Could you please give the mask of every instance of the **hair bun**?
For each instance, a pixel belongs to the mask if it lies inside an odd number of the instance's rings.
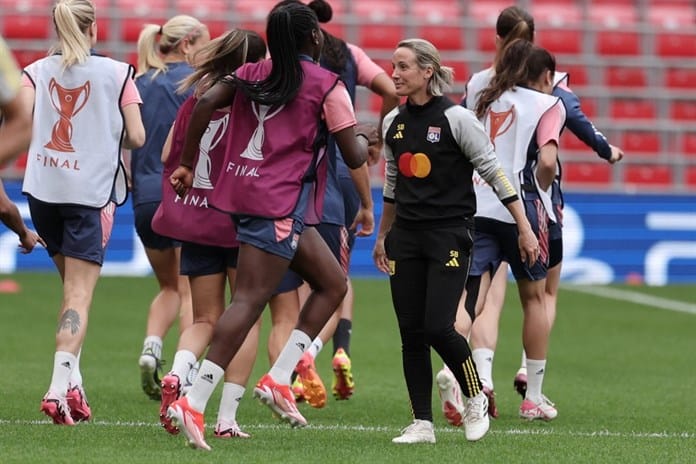
[[[328,23],[332,18],[333,13],[332,8],[328,2],[324,0],[313,0],[307,5],[316,13],[319,23]]]

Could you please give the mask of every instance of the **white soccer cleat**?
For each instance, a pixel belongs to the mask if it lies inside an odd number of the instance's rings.
[[[436,382],[438,387],[438,391],[441,402],[441,409],[448,423],[454,426],[462,426],[465,408],[462,398],[461,390],[458,382],[450,370],[446,366],[436,374]]]
[[[434,443],[436,442],[433,423],[429,421],[416,419],[413,423],[402,430],[401,435],[392,439],[392,443],[403,444],[428,443]]]
[[[466,409],[464,420],[465,436],[468,441],[476,441],[482,438],[488,432],[490,423],[488,412],[488,400],[486,394],[481,390],[477,395],[467,400]]]

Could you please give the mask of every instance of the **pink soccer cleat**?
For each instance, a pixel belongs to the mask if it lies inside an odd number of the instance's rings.
[[[43,398],[41,404],[40,411],[47,415],[52,419],[54,424],[63,425],[75,425],[65,398],[60,396],[49,390]]]
[[[254,397],[257,398],[271,409],[274,414],[282,420],[289,422],[294,427],[302,427],[307,425],[306,419],[302,416],[297,407],[294,396],[289,385],[277,384],[267,373],[258,382],[254,390]]]
[[[204,435],[204,417],[203,413],[196,410],[190,406],[186,397],[182,397],[171,404],[167,411],[167,416],[173,426],[183,431],[187,438],[189,445],[194,448],[210,451],[210,446],[205,442]]]
[[[91,418],[91,409],[87,401],[83,387],[77,385],[68,389],[66,396],[66,402],[70,410],[70,415],[75,422],[89,421]]]
[[[168,433],[175,435],[180,432],[178,428],[173,425],[167,414],[168,408],[172,403],[180,398],[181,394],[181,383],[179,377],[173,373],[169,373],[161,380],[161,403],[159,416],[161,424]]]

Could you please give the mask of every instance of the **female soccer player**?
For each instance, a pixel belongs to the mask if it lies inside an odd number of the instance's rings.
[[[457,330],[464,334],[470,334],[474,360],[477,366],[485,392],[489,397],[489,412],[492,417],[497,417],[492,371],[495,347],[497,343],[498,325],[505,297],[508,265],[504,261],[493,276],[491,286],[485,297],[485,303],[481,313],[477,314],[472,327],[472,318],[465,310],[464,300],[460,302],[457,320]],[[527,11],[517,6],[510,6],[501,11],[496,24],[496,46],[498,51],[494,60],[494,66],[474,74],[468,83],[463,103],[467,108],[474,108],[481,90],[487,86],[494,73],[495,65],[500,59],[502,49],[516,38],[533,41],[535,30],[534,20]],[[622,150],[609,144],[604,135],[595,128],[582,111],[578,97],[568,87],[568,73],[555,72],[553,95],[562,98],[567,111],[566,126],[582,141],[602,158],[613,164],[621,160],[623,156]],[[550,225],[549,238],[550,257],[545,290],[547,312],[551,328],[555,320],[557,295],[560,278],[563,244],[561,232],[563,204],[560,171],[553,185],[552,196],[557,222]],[[455,379],[444,369],[438,373],[438,383],[444,411],[450,423],[457,424],[446,411],[455,411],[456,407],[447,406],[459,404],[457,392],[449,387]],[[523,364],[515,379],[515,386],[524,399],[527,375],[524,352],[522,354]]]
[[[167,139],[163,153],[162,201],[153,218],[152,225],[154,231],[182,241],[181,256],[181,273],[189,278],[193,311],[193,323],[182,331],[170,372],[161,381],[162,394],[160,420],[166,430],[174,434],[179,432],[166,417],[167,407],[182,395],[182,389],[194,366],[209,344],[215,324],[225,308],[226,280],[233,292],[236,271],[238,248],[234,226],[230,216],[207,206],[208,198],[218,184],[217,179],[221,171],[229,131],[232,131],[229,108],[214,112],[195,160],[195,176],[192,188],[183,198],[177,196],[169,184],[169,177],[179,164],[187,126],[197,98],[220,79],[230,74],[245,62],[255,62],[266,57],[266,47],[262,38],[253,31],[233,30],[201,47],[196,57],[196,70],[184,82],[178,90],[184,92],[195,85],[195,92],[179,109],[174,125]],[[227,368],[231,375],[226,376],[219,417],[215,430],[216,437],[249,437],[236,423],[236,410],[252,369],[258,342],[258,323],[246,338],[245,347]]]
[[[63,295],[56,334],[56,347],[53,372],[49,389],[41,402],[41,410],[57,424],[73,425],[75,421],[88,420],[92,413],[86,400],[79,368],[79,358],[86,332],[88,315],[112,226],[115,204],[115,183],[119,171],[121,147],[136,148],[144,144],[145,134],[139,111],[140,97],[132,78],[133,72],[131,65],[93,54],[90,49],[97,42],[97,27],[94,6],[89,0],[60,0],[53,9],[53,19],[59,41],[49,56],[26,66],[22,98],[27,110],[33,109],[33,131],[23,189],[28,198],[32,220],[57,268],[63,283]]]
[[[349,167],[358,168],[367,158],[367,135],[355,132],[355,119],[349,97],[337,76],[317,65],[323,41],[315,13],[303,4],[289,4],[275,8],[268,17],[266,30],[271,59],[255,64],[244,65],[232,76],[215,85],[200,98],[191,117],[180,167],[172,174],[172,184],[179,195],[184,195],[193,181],[192,160],[213,110],[232,104],[231,121],[235,135],[228,142],[224,171],[219,178],[220,185],[211,199],[212,205],[233,215],[240,243],[236,289],[231,304],[216,324],[210,349],[191,390],[168,408],[169,417],[184,430],[191,446],[210,450],[204,439],[204,411],[208,400],[231,360],[289,267],[311,284],[313,292],[301,311],[297,326],[271,370],[256,383],[254,394],[276,414],[293,425],[306,425],[306,420],[298,411],[289,385],[291,373],[305,350],[324,325],[346,292],[345,275],[316,230],[305,225],[319,223],[326,175],[324,160],[327,135],[333,133]],[[361,233],[371,233],[372,216],[370,212],[357,222],[368,225]]]
[[[196,19],[186,15],[177,15],[161,26],[151,24],[145,25],[138,40],[138,66],[136,82],[143,100],[143,119],[148,139],[143,147],[132,152],[131,161],[132,188],[135,226],[158,283],[159,291],[150,304],[143,348],[139,361],[142,389],[151,399],[160,400],[159,369],[161,365],[162,340],[178,316],[180,320],[180,331],[191,324],[191,311],[190,292],[186,278],[179,275],[180,242],[154,232],[151,227],[151,220],[161,200],[162,149],[178,109],[191,92],[179,93],[177,89],[179,83],[193,72],[191,61],[194,53],[210,40],[208,29]]]

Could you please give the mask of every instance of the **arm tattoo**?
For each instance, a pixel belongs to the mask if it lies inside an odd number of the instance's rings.
[[[57,332],[58,333],[62,330],[70,329],[71,335],[75,335],[78,331],[81,324],[79,315],[76,310],[69,308],[64,311],[58,323]]]

